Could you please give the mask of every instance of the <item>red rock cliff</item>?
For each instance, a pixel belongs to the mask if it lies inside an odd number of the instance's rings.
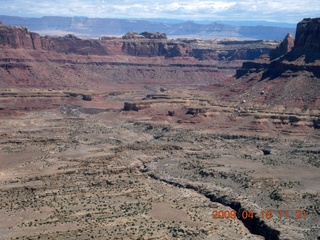
[[[3,44],[8,45],[14,48],[36,49],[41,49],[42,45],[41,42],[41,38],[39,34],[35,33],[29,32],[27,28],[23,27],[9,27],[2,25],[0,25],[0,44]]]

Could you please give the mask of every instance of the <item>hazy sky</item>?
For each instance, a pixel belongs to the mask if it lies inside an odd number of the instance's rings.
[[[320,17],[320,0],[187,0],[96,0],[4,0],[0,0],[0,15],[23,16],[31,17],[52,16],[82,16],[104,18],[165,18],[189,20],[260,20],[295,23],[307,17]]]

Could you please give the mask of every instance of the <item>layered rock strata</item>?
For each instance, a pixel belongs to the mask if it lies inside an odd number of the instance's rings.
[[[217,60],[232,60],[239,59],[246,60],[253,59],[267,52],[276,47],[277,41],[214,41],[190,40],[186,39],[168,40],[166,34],[162,33],[144,32],[140,33],[132,32],[128,33],[121,38],[105,37],[101,37],[99,40],[95,39],[82,39],[70,34],[63,37],[59,37],[55,36],[51,37],[47,36],[43,37],[36,33],[29,32],[27,28],[23,27],[11,27],[0,25],[0,44],[6,46],[13,48],[18,48],[40,50],[50,51],[69,54],[72,53],[83,55],[106,55],[110,56],[119,55],[145,56],[147,57],[162,56],[171,58],[176,57],[193,57],[200,60],[206,59]]]

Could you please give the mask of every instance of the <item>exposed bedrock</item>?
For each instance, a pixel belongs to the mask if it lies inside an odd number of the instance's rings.
[[[229,207],[237,212],[237,215],[242,214],[240,213],[247,210],[241,206],[243,205],[240,202],[234,201],[227,196],[223,196],[219,197],[214,194],[208,190],[197,186],[193,186],[192,184],[183,184],[169,180],[161,178],[156,175],[152,173],[147,173],[151,178],[162,181],[168,184],[181,188],[192,189],[208,198],[212,202],[216,202],[224,205]],[[248,230],[253,234],[257,235],[262,236],[267,240],[279,240],[280,231],[268,226],[264,221],[257,217],[253,218],[241,219],[239,216],[239,218],[243,223]]]

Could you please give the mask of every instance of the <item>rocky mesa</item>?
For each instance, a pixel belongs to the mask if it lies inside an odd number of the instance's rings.
[[[79,38],[71,34],[65,35],[64,37],[54,36],[41,36],[37,33],[29,32],[26,27],[12,27],[0,25],[0,44],[14,48],[41,50],[70,54],[71,53],[83,55],[121,55],[144,56],[151,57],[155,56],[176,57],[193,57],[197,59],[228,60],[250,60],[270,51],[280,42],[278,41],[264,41],[260,40],[256,41],[217,40],[183,39],[168,39],[165,33],[153,32],[143,32],[139,34],[135,32],[129,32],[120,38],[114,37],[103,36],[98,39],[85,39]]]

